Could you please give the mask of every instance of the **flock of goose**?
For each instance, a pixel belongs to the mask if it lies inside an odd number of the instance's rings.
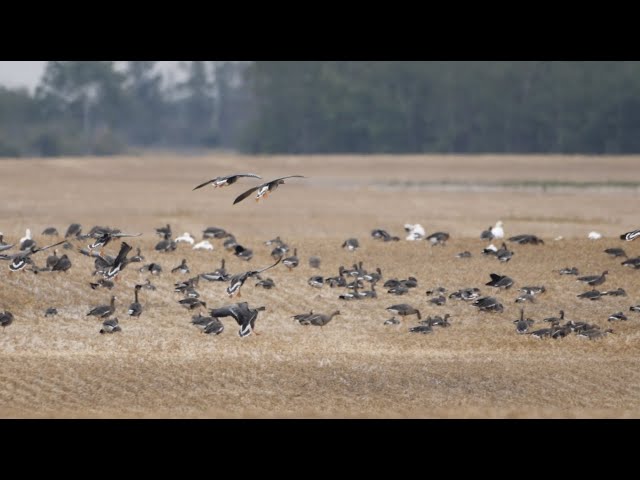
[[[28,228],[25,237],[14,243],[6,243],[0,232],[0,260],[9,260],[9,272],[31,271],[34,275],[43,272],[68,272],[72,267],[71,251],[94,259],[93,276],[100,276],[100,280],[88,282],[91,289],[113,288],[123,270],[135,263],[143,263],[144,256],[138,247],[136,255],[129,256],[133,247],[123,239],[139,237],[142,233],[126,233],[112,227],[96,226],[83,235],[81,224],[74,223],[67,228],[63,240],[39,247]],[[256,332],[255,325],[260,311],[266,310],[265,306],[250,306],[246,301],[208,309],[197,290],[201,279],[211,282],[227,282],[226,292],[229,298],[240,297],[243,285],[250,279],[257,279],[255,286],[267,289],[275,288],[274,280],[260,275],[281,264],[290,271],[300,265],[297,249],[292,252],[287,244],[278,237],[263,243],[273,248],[270,254],[275,263],[233,274],[226,271],[224,258],[219,268],[212,272],[203,272],[174,284],[174,291],[182,296],[178,303],[189,311],[205,309],[209,315],[198,314],[191,317],[191,323],[206,334],[220,335],[225,329],[219,318],[232,317],[239,326],[238,335],[244,337]],[[338,298],[347,301],[377,298],[376,285],[384,279],[380,267],[370,272],[360,262],[349,267],[340,266],[336,276],[313,275],[307,280],[311,288],[345,288]],[[225,249],[246,262],[252,259],[254,251],[237,243],[234,235],[216,226],[203,230],[203,241],[196,244],[194,236],[186,232],[175,239],[170,225],[156,228],[155,233],[162,239],[154,246],[157,252],[174,252],[179,243],[189,243],[195,248],[213,249],[209,239],[221,239]],[[535,320],[526,317],[522,307],[519,318],[513,320],[516,333],[537,337],[562,338],[573,332],[582,337],[593,339],[612,333],[612,329],[601,329],[598,325],[564,319],[565,311],[560,311],[558,316],[543,319],[550,327],[532,330]],[[476,287],[462,288],[448,295],[445,287],[425,291],[431,305],[444,305],[448,300],[468,302],[479,310],[487,312],[502,312],[504,307],[496,297],[485,295]],[[480,239],[487,241],[501,240],[500,249],[492,244],[481,251],[482,255],[493,256],[500,262],[509,262],[514,255],[505,242],[537,245],[545,243],[535,235],[526,234],[505,238],[502,221],[480,233]],[[384,325],[397,325],[408,316],[416,315],[418,325],[409,328],[409,333],[432,333],[434,327],[450,327],[450,314],[422,317],[420,310],[407,303],[397,303],[386,308],[393,316]],[[578,268],[568,267],[556,272],[561,275],[571,275],[592,288],[577,297],[593,301],[605,296],[627,296],[622,288],[602,291],[595,289],[606,282],[606,270],[597,275],[579,276]],[[99,334],[122,332],[116,312],[116,295],[112,295],[109,304],[94,306],[85,314],[103,320]],[[234,205],[254,194],[256,202],[266,198],[289,178],[305,178],[301,175],[290,175],[259,184],[236,197]],[[422,225],[405,224],[406,241],[426,240],[432,245],[444,246],[451,236],[446,232],[437,232],[427,235]],[[291,317],[301,325],[324,327],[342,312],[319,313],[312,310]],[[382,285],[388,294],[402,296],[419,285],[415,276],[402,279],[387,279]],[[262,178],[256,174],[244,173],[217,177],[196,186],[193,191],[209,185],[215,188],[231,186],[241,178]],[[135,285],[133,301],[125,313],[131,317],[139,317],[145,310],[138,293],[143,289],[155,290],[148,278],[145,283]],[[542,285],[522,286],[515,301],[521,303],[532,302],[547,289]],[[508,291],[515,282],[509,276],[490,273],[486,286]],[[378,227],[370,233],[373,239],[385,242],[401,240]],[[139,272],[157,275],[163,273],[162,265],[150,263],[137,268]],[[0,326],[5,328],[14,322],[14,315],[7,309],[0,311]],[[192,271],[183,258],[178,265],[171,269],[171,273],[188,274]],[[341,247],[353,252],[360,247],[357,238],[348,238]],[[56,248],[46,259],[36,254],[62,245],[69,253],[58,256]],[[115,241],[122,241],[115,257],[104,253],[104,249]],[[620,235],[620,240],[631,241],[640,236],[640,228]],[[614,258],[627,256],[621,248],[609,248],[603,251]],[[640,269],[640,257],[624,260],[622,265]],[[56,227],[48,227],[42,232],[42,236],[60,236]],[[317,257],[309,257],[309,267],[319,269],[322,261]],[[608,321],[628,320],[622,311],[609,316]],[[58,312],[54,306],[44,312],[45,317],[55,316]],[[456,254],[457,258],[469,258],[471,253],[467,251]],[[640,311],[640,304],[629,307],[631,311]]]

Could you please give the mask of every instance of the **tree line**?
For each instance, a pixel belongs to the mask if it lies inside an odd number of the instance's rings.
[[[35,90],[0,88],[0,156],[111,155],[137,148],[176,149],[222,148],[251,153],[564,153],[611,154],[640,153],[640,62],[614,61],[569,62],[551,61],[244,61],[181,62],[181,80],[166,78],[152,61],[50,61]]]

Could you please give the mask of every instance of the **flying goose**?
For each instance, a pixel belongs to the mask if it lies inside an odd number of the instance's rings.
[[[118,274],[127,266],[128,262],[126,255],[131,251],[132,247],[128,244],[126,242],[122,242],[119,253],[107,270],[103,274],[103,276],[106,280],[117,279]]]
[[[223,176],[219,176],[213,179],[207,181],[195,187],[194,187],[192,191],[199,189],[207,185],[211,184],[213,188],[220,188],[231,185],[237,182],[240,178],[245,177],[249,177],[261,179],[262,177],[252,173],[245,173],[241,174],[234,174]]]
[[[629,241],[633,241],[634,240],[639,236],[640,236],[640,229],[636,229],[638,230],[633,230],[622,234],[620,237],[621,240]]]
[[[231,297],[235,295],[236,293],[238,297],[242,296],[240,290],[245,281],[249,278],[269,269],[274,267],[280,263],[282,259],[280,258],[273,264],[262,269],[258,270],[247,271],[236,275],[232,276],[229,281],[229,285],[226,290],[226,293]]]
[[[27,250],[18,252],[18,253],[11,255],[0,255],[0,259],[6,260],[10,259],[12,260],[9,266],[11,272],[22,270],[27,264],[33,264],[33,262],[30,257],[30,256],[34,254],[48,249],[59,245],[65,242],[65,240],[43,247],[38,247],[33,243]]]
[[[252,193],[257,191],[256,198],[256,203],[263,197],[266,199],[270,193],[276,190],[278,186],[285,183],[284,180],[290,178],[308,178],[301,175],[291,175],[289,176],[281,177],[259,185],[250,189],[246,191],[240,195],[234,200],[233,204],[237,204],[252,194]]]
[[[262,306],[254,309],[249,308],[247,301],[229,305],[218,308],[210,309],[210,316],[217,318],[230,316],[235,319],[240,327],[238,334],[242,337],[246,336],[253,332],[258,336],[258,332],[254,330],[258,312],[266,310],[266,307]]]

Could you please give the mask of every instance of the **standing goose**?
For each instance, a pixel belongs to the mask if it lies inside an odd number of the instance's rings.
[[[294,248],[294,252],[293,256],[292,256],[285,258],[282,262],[288,269],[290,271],[299,265],[299,260],[297,256],[297,248]]]
[[[339,310],[335,310],[330,315],[322,314],[314,314],[307,318],[307,320],[311,325],[318,326],[322,327],[326,325],[332,320],[334,316],[342,314]]]
[[[143,287],[141,286],[143,285],[137,284],[134,289],[134,302],[130,305],[127,313],[131,316],[138,317],[140,316],[143,310],[143,306],[139,303],[138,294],[139,290]]]
[[[132,262],[142,262],[145,258],[141,253],[141,251],[139,247],[136,248],[137,254],[132,257],[129,260],[130,264]]]
[[[167,252],[176,250],[177,246],[176,242],[171,238],[171,233],[165,233],[163,239],[156,244],[154,248],[157,251],[163,252]]]
[[[487,229],[487,230],[482,231],[480,235],[480,239],[485,240],[491,240],[494,238],[494,234],[492,232],[493,227],[491,226],[490,225]]]
[[[508,262],[512,257],[514,253],[514,252],[509,250],[504,242],[502,242],[502,244],[501,248],[496,251],[495,255],[499,261],[504,262]]]
[[[402,317],[415,314],[420,321],[421,315],[419,310],[415,308],[408,304],[396,304],[386,308],[389,311],[398,315]]]
[[[558,317],[548,317],[544,319],[544,322],[553,323],[551,324],[559,323],[564,320],[565,313],[564,310],[560,310],[559,312],[560,316]]]
[[[72,264],[67,254],[63,254],[63,256],[59,258],[57,262],[51,267],[51,271],[61,271],[65,272],[69,270],[71,268]]]
[[[206,280],[211,281],[228,281],[231,276],[227,272],[225,268],[225,260],[224,257],[221,261],[221,267],[213,272],[199,275]]]
[[[88,245],[89,250],[92,250],[100,248],[101,253],[106,245],[108,245],[112,240],[116,240],[121,238],[130,237],[138,237],[142,235],[142,233],[136,234],[129,234],[123,233],[119,230],[115,230],[108,228],[99,228],[91,234],[87,235],[89,236],[95,239],[95,240],[92,244]]]
[[[81,225],[76,223],[71,223],[73,224],[69,225],[68,229],[66,230],[65,237],[66,238],[74,236],[76,237],[80,236],[82,229]]]
[[[246,173],[244,174],[235,174],[223,176],[219,176],[213,179],[207,181],[195,187],[192,191],[199,189],[207,185],[211,184],[213,188],[220,188],[231,185],[237,182],[240,178],[245,177],[249,177],[261,179],[262,177],[252,173]]]
[[[285,183],[284,180],[290,178],[307,178],[301,175],[291,175],[289,176],[281,177],[277,179],[261,184],[246,191],[240,195],[234,200],[233,204],[237,204],[252,194],[252,193],[257,191],[256,198],[256,203],[263,197],[266,199],[270,193],[276,190],[278,186]]]
[[[57,256],[57,249],[54,249],[53,254],[48,257],[47,258],[46,262],[46,266],[48,269],[52,269],[58,262],[60,258],[60,257]]]
[[[526,333],[531,325],[535,322],[531,318],[524,319],[524,310],[522,307],[520,310],[520,318],[517,320],[513,320],[516,325],[516,331],[518,334],[522,334]]]
[[[600,285],[604,283],[606,279],[606,275],[609,273],[608,270],[604,270],[601,275],[595,275],[578,277],[576,281],[580,281],[581,282],[586,283],[591,286],[596,286]]]
[[[280,258],[273,264],[269,266],[259,270],[248,271],[232,276],[229,281],[229,285],[226,290],[226,293],[231,297],[237,294],[239,298],[241,295],[240,289],[247,279],[269,269],[274,267],[279,264],[282,259]]]
[[[115,304],[116,296],[111,296],[111,300],[109,305],[100,305],[95,307],[88,312],[85,316],[95,316],[99,318],[107,318],[112,315],[115,311]]]

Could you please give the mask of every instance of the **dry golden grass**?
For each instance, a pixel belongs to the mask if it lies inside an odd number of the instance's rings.
[[[482,182],[493,180],[640,181],[635,157],[389,157],[248,157],[229,155],[178,158],[163,154],[157,157],[1,161],[0,231],[13,243],[30,227],[40,245],[51,240],[38,234],[47,226],[56,226],[62,235],[71,222],[81,223],[86,231],[98,223],[145,234],[129,243],[141,247],[147,263],[159,262],[165,271],[158,277],[137,272],[140,264],[129,264],[112,291],[89,289],[93,260],[72,252],[73,269],[66,273],[9,272],[7,262],[0,262],[0,308],[14,312],[15,322],[0,333],[0,418],[638,418],[640,414],[640,315],[627,310],[640,300],[640,274],[603,253],[606,247],[622,246],[631,257],[640,254],[640,243],[622,243],[616,236],[637,226],[637,193],[628,191],[547,193],[402,191],[375,188],[382,181],[451,181]],[[215,270],[224,257],[232,274],[271,264],[270,249],[262,243],[278,235],[298,250],[302,265],[290,272],[281,265],[265,273],[277,283],[273,290],[257,289],[251,279],[243,286],[241,300],[227,298],[224,283],[201,281],[199,291],[210,308],[246,299],[252,306],[265,305],[255,325],[260,335],[239,338],[234,320],[223,319],[226,329],[220,336],[206,336],[190,323],[192,313],[180,306],[172,283],[190,276],[169,272],[185,257],[194,275]],[[360,261],[370,270],[381,267],[384,279],[416,276],[420,285],[405,296],[390,295],[379,283],[377,300],[339,301],[340,289],[314,289],[306,283],[311,274],[336,275],[338,267]],[[568,319],[590,321],[616,332],[595,342],[573,336],[558,340],[539,340],[516,333],[512,321],[520,315],[516,289],[525,285],[544,285],[547,291],[525,310],[542,329],[542,319],[564,309]],[[222,240],[212,240],[214,251],[195,251],[182,243],[174,253],[156,253],[154,228],[170,222],[176,236],[188,230],[198,238],[208,225],[225,228],[256,253],[251,262],[242,261],[222,249]],[[232,199],[256,182],[247,178],[226,189],[190,189],[208,178],[234,172],[255,172],[267,179],[290,174],[305,174],[309,179],[293,179],[259,205],[250,198],[233,207]],[[544,246],[508,244],[516,254],[507,265],[481,255],[480,231],[499,219],[504,220],[507,236],[530,232],[545,238]],[[474,285],[504,301],[505,311],[500,314],[481,313],[466,302],[450,300],[443,306],[429,306],[425,290],[438,286],[453,290]],[[407,333],[415,317],[398,326],[382,325],[392,315],[384,309],[394,303],[411,303],[425,315],[450,313],[452,326],[425,336]],[[629,297],[609,297],[593,302],[576,298],[586,288],[572,277],[558,275],[552,270],[575,265],[583,275],[611,272],[603,288],[624,287]],[[444,247],[432,247],[425,242],[376,242],[369,233],[378,226],[404,238],[403,223],[421,223],[429,231],[448,231],[453,239]],[[108,302],[112,292],[117,295],[116,310],[123,332],[100,336],[100,320],[85,315],[93,306]],[[290,316],[310,310],[321,312],[342,311],[325,328],[299,326]],[[141,292],[142,317],[130,319],[125,312],[133,298],[133,285],[150,278],[158,290]],[[512,291],[499,291],[485,286],[491,272],[510,275],[516,282]],[[362,248],[352,253],[339,248],[347,237],[358,237]],[[607,323],[607,315],[622,310],[630,316],[628,322]],[[601,241],[587,241],[587,232],[596,229],[606,236]],[[321,256],[321,269],[310,269],[308,257]],[[58,307],[59,316],[43,318],[48,306]],[[471,259],[454,258],[462,249],[472,251]],[[33,256],[40,266],[50,251]],[[117,252],[118,244],[106,247],[109,254]]]

